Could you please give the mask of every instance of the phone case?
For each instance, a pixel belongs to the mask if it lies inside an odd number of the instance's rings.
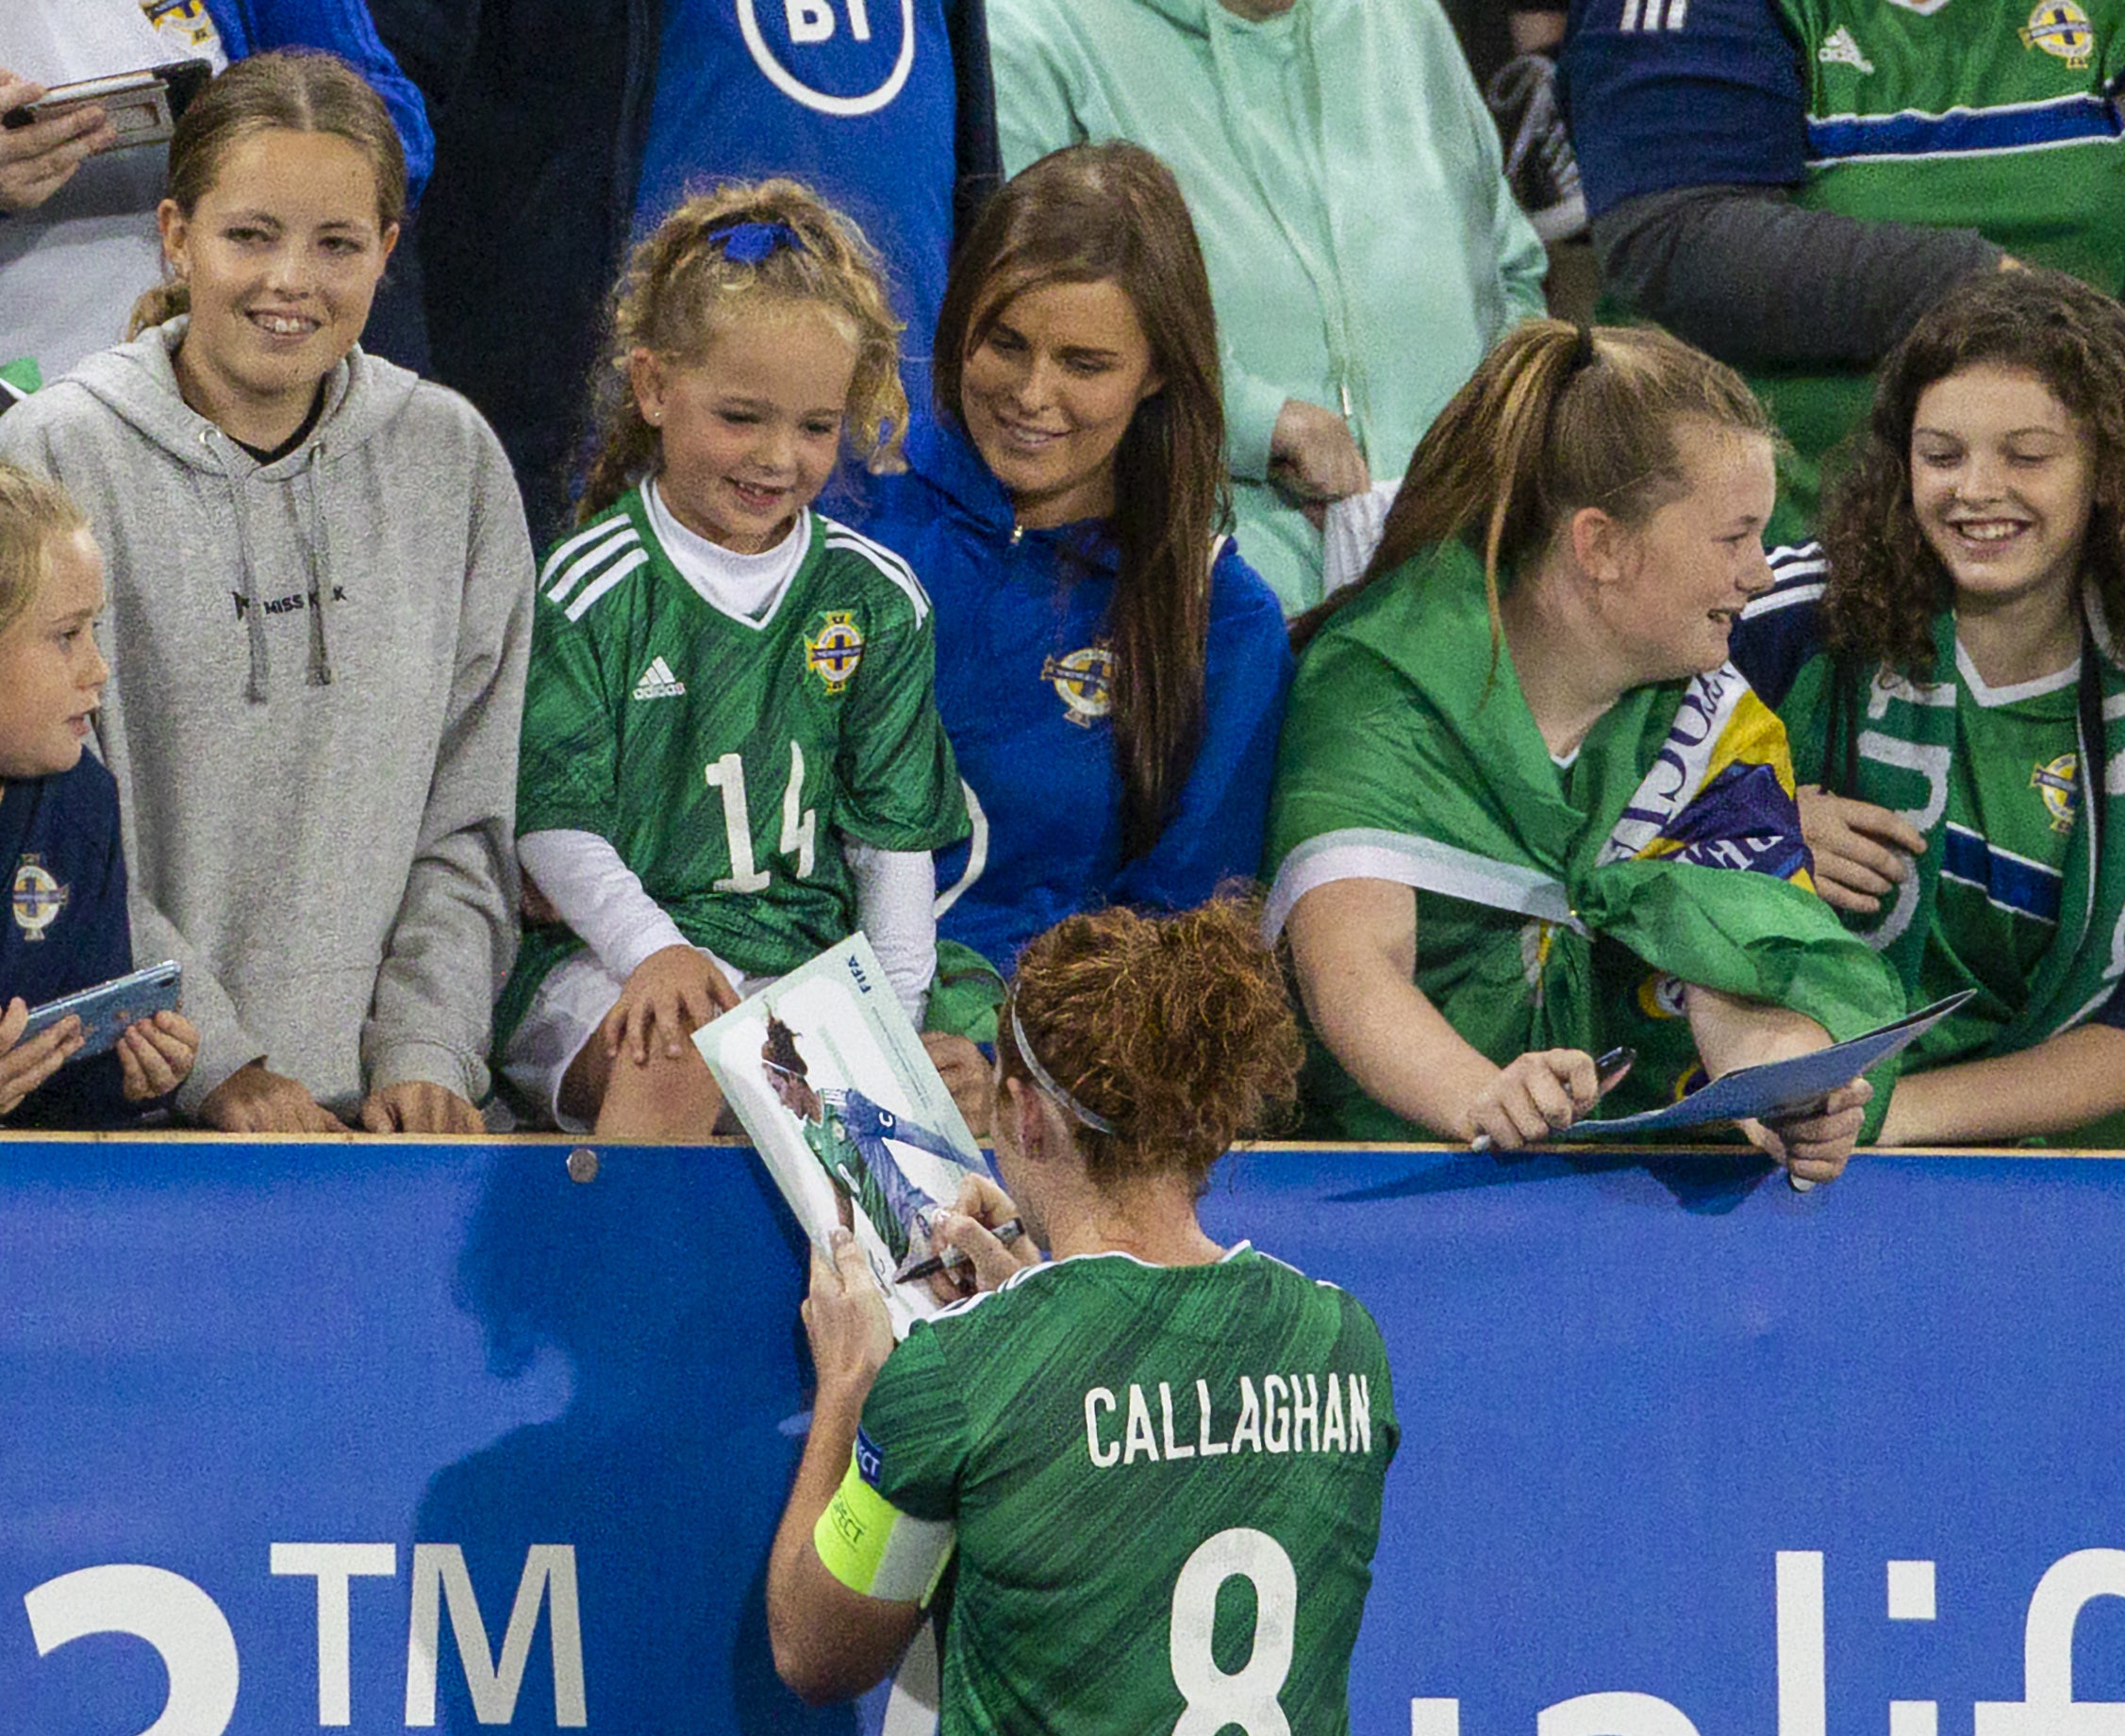
[[[175,961],[165,962],[45,1003],[30,1011],[22,1042],[71,1015],[80,1017],[85,1040],[68,1064],[108,1051],[130,1025],[159,1011],[178,1009],[181,969]]]

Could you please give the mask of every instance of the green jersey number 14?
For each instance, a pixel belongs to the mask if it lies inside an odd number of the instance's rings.
[[[742,756],[735,752],[725,753],[705,768],[706,783],[721,794],[732,873],[713,881],[714,891],[752,895],[766,891],[772,883],[770,873],[756,867]],[[782,823],[777,849],[780,854],[795,857],[797,878],[809,879],[814,866],[817,811],[802,806],[805,765],[800,743],[790,740],[790,769],[782,802]]]

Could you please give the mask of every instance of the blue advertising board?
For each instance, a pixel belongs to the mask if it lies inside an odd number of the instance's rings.
[[[214,1736],[321,1728],[666,1732],[855,1730],[851,1710],[805,1711],[772,1678],[760,1603],[766,1551],[801,1442],[805,1398],[795,1232],[745,1150],[602,1147],[595,1179],[572,1180],[565,1144],[12,1140],[0,1145],[0,1729],[47,1736]],[[1403,1430],[1352,1693],[1353,1729],[1423,1736],[2079,1736],[2125,1731],[2125,1350],[2119,1303],[2125,1167],[2100,1159],[1863,1158],[1839,1183],[1801,1197],[1740,1159],[1263,1149],[1220,1168],[1204,1220],[1359,1294],[1386,1331]]]

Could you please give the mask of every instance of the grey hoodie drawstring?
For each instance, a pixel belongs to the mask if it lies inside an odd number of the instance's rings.
[[[247,625],[249,670],[246,696],[251,703],[265,703],[268,696],[269,653],[263,608],[252,550],[244,478],[231,472],[223,455],[216,450],[214,442],[217,430],[210,424],[200,430],[201,443],[220,460],[221,474],[228,488],[237,532],[242,580],[242,613]]]
[[[307,677],[312,686],[329,686],[335,678],[328,652],[324,617],[333,596],[329,538],[323,501],[320,472],[324,453],[322,441],[312,445],[304,471],[310,534],[308,550],[313,585],[309,599],[309,660]]]

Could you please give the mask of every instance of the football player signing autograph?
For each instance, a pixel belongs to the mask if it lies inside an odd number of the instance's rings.
[[[815,1265],[804,1314],[819,1379],[810,1435],[771,1561],[767,1603],[777,1670],[815,1703],[858,1694],[890,1670],[955,1556],[953,1611],[943,1645],[942,1732],[1211,1728],[1346,1730],[1348,1667],[1371,1575],[1386,1473],[1399,1437],[1381,1333],[1357,1300],[1242,1244],[1222,1248],[1200,1225],[1195,1200],[1231,1141],[1291,1101],[1303,1050],[1278,971],[1246,905],[1219,903],[1155,919],[1120,909],[1067,918],[1028,946],[999,1025],[995,1149],[1008,1195],[973,1180],[936,1236],[969,1256],[983,1289],[892,1343],[882,1300],[846,1232]],[[1009,1249],[988,1232],[1015,1212],[1031,1234]],[[1219,1596],[1234,1578],[1251,1581],[1253,1596]],[[1236,1675],[1214,1660],[1250,1659]]]

